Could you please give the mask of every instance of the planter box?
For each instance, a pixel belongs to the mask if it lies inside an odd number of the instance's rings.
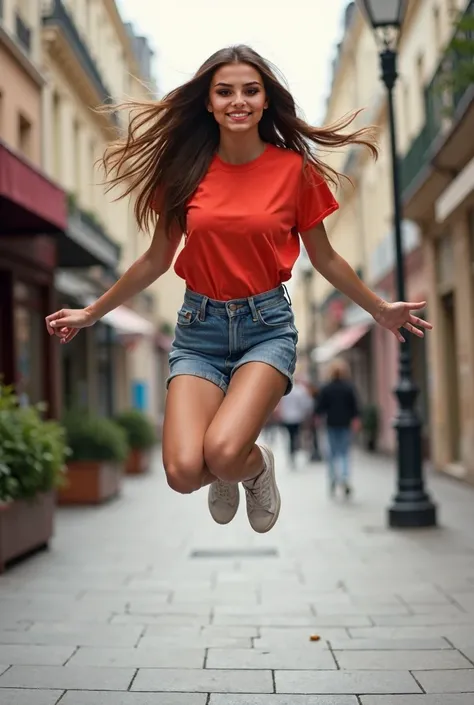
[[[37,549],[47,547],[49,541],[53,534],[55,499],[54,491],[41,494],[30,500],[19,500],[6,504],[0,505],[0,573],[2,573],[6,563],[29,553]]]
[[[58,490],[58,503],[63,504],[98,504],[117,496],[121,489],[123,473],[123,464],[110,461],[69,461],[67,464],[68,470],[65,477],[65,485]]]
[[[141,474],[146,473],[150,469],[151,453],[149,450],[136,449],[132,449],[126,461],[126,470],[127,474]]]

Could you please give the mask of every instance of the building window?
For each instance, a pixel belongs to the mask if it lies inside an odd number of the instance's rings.
[[[24,19],[24,15],[17,12],[15,20],[16,20],[16,35],[18,42],[23,49],[28,53],[31,51],[32,35],[31,29],[28,24]]]
[[[20,152],[24,155],[29,158],[31,157],[31,144],[32,126],[30,122],[21,114],[19,114],[18,119],[18,148]]]
[[[53,173],[57,181],[61,180],[62,171],[61,164],[61,117],[60,113],[61,109],[60,96],[56,93],[53,94],[53,113],[52,128],[53,132],[52,136],[53,146]]]

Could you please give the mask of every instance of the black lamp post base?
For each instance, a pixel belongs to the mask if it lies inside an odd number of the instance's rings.
[[[388,511],[388,518],[389,526],[395,528],[427,528],[437,526],[436,509],[436,505],[428,498],[420,501],[415,501],[408,502],[395,499]]]

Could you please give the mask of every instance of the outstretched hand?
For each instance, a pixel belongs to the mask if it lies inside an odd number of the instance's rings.
[[[95,319],[87,309],[61,309],[61,310],[47,316],[45,320],[48,333],[51,335],[55,335],[60,339],[60,343],[68,343],[75,337],[81,328],[91,326],[95,323]]]
[[[377,323],[394,334],[401,343],[406,341],[399,329],[404,328],[418,337],[423,338],[425,330],[430,330],[433,328],[432,324],[420,318],[411,312],[425,308],[427,302],[399,302],[389,303],[384,301],[380,306],[379,311],[374,317]]]

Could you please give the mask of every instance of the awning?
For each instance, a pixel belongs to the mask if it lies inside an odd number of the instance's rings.
[[[329,361],[341,353],[353,347],[368,331],[372,325],[371,323],[363,323],[347,328],[341,329],[330,338],[322,345],[314,349],[312,355],[314,360],[320,363],[324,363]]]
[[[67,226],[67,210],[65,193],[32,165],[9,149],[6,144],[0,141],[0,234],[31,233],[49,234],[65,231]]]
[[[153,337],[155,334],[155,325],[126,306],[119,306],[101,318],[102,322],[114,328],[119,335],[130,336],[140,336]],[[89,306],[95,299],[88,299]]]

